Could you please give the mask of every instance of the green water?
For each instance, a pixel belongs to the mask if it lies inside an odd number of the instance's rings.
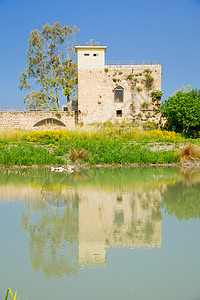
[[[0,255],[0,299],[4,299],[6,288],[17,289],[21,300],[44,300],[67,299],[71,300],[130,299],[155,299],[196,300],[200,299],[200,289],[199,285],[200,271],[200,171],[185,171],[178,168],[156,167],[145,167],[143,168],[119,168],[91,169],[71,174],[50,172],[49,170],[1,170],[0,175],[0,236],[1,240]]]

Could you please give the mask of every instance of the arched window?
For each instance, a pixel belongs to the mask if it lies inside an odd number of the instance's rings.
[[[123,102],[124,98],[123,100],[124,96],[124,90],[121,86],[117,86],[114,90],[114,102]]]
[[[52,118],[46,118],[48,119],[44,119],[40,121],[33,125],[35,126],[32,127],[43,126],[59,126],[66,127],[66,125],[62,122],[56,119]]]

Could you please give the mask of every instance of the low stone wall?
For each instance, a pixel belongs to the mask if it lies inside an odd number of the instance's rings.
[[[67,129],[74,128],[76,123],[75,112],[67,112],[39,111],[0,111],[0,129],[6,129],[10,130],[17,129],[31,130],[52,129]],[[34,125],[41,121],[46,119],[54,119],[56,124],[53,124],[56,126],[44,126],[46,125],[39,126],[35,126],[34,128]],[[65,125],[60,124],[59,126],[59,124],[57,124],[61,122]]]

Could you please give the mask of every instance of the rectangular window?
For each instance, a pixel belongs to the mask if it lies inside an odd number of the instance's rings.
[[[95,54],[97,53],[93,54],[93,56],[99,56],[99,54]]]
[[[89,56],[89,53],[84,53],[84,56]]]
[[[116,116],[118,117],[122,117],[122,110],[116,110]]]

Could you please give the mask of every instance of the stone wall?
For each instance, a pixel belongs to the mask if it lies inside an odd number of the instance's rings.
[[[67,129],[74,128],[76,120],[75,116],[75,112],[63,112],[41,111],[0,111],[0,129],[6,129],[10,130],[15,129],[34,130],[49,129]],[[54,119],[54,123],[56,123],[52,126],[47,126],[44,124],[41,126],[34,126],[36,123],[46,119]],[[63,124],[58,125],[59,121],[60,122],[64,123]]]
[[[149,120],[158,123],[160,118],[160,114],[155,114],[156,110],[160,107],[161,99],[153,99],[152,92],[161,91],[161,65],[114,65],[106,66],[105,64],[105,69],[101,70],[89,69],[88,70],[78,69],[78,95],[79,121],[85,124],[92,123],[96,123],[108,121],[119,121],[120,119],[116,114],[117,109],[122,111],[122,119],[130,122],[134,120],[139,121],[145,121]],[[123,103],[114,103],[114,90],[117,86],[121,86],[124,90],[124,99]],[[153,77],[153,83],[147,88],[147,76]]]

